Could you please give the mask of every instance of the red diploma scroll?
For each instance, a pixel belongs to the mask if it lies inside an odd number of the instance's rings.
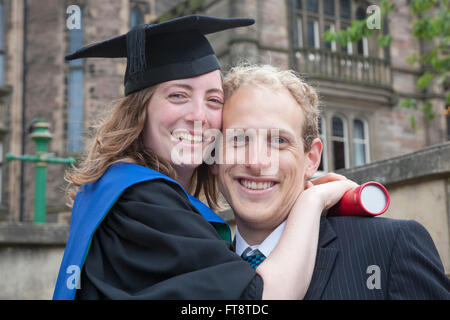
[[[363,184],[353,189],[346,192],[342,198],[336,205],[329,209],[328,216],[375,216],[383,214],[388,209],[390,202],[390,197],[385,187],[379,183],[372,181]]]

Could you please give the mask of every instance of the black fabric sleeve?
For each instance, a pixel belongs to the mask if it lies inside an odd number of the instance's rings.
[[[206,221],[189,201],[183,191],[172,182],[161,180],[155,180],[137,184],[127,189],[111,209],[94,234],[92,241],[81,275],[81,288],[77,290],[76,299],[261,299],[263,286],[262,280],[250,266],[234,253],[232,245],[220,238],[213,226]]]

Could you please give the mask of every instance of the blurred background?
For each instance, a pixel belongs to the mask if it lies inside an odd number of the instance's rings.
[[[109,102],[123,96],[123,77],[127,59],[94,59],[65,62],[64,56],[85,45],[125,33],[136,24],[158,22],[193,13],[222,17],[250,17],[257,20],[254,26],[208,35],[225,72],[240,60],[272,64],[285,69],[294,69],[319,91],[321,102],[320,133],[325,147],[319,173],[336,171],[360,183],[375,180],[387,186],[391,196],[391,207],[384,216],[418,221],[426,227],[435,242],[447,274],[450,274],[450,214],[449,27],[448,1],[394,1],[323,0],[133,0],[0,0],[0,299],[51,299],[69,228],[70,210],[65,204],[64,194],[65,182],[63,178],[66,164],[28,161],[17,156],[43,154],[49,157],[79,160],[96,120],[108,108]],[[36,191],[46,190],[45,221],[36,221],[35,212]],[[234,219],[230,209],[220,213],[233,227]],[[43,152],[38,146],[39,137],[49,144]],[[45,168],[46,175],[37,177],[38,168]],[[6,154],[16,155],[16,160],[7,159]]]

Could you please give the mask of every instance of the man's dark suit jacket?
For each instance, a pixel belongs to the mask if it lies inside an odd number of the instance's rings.
[[[321,217],[319,244],[316,260],[316,264],[311,283],[307,293],[304,299],[450,299],[450,279],[445,275],[443,266],[435,246],[429,234],[423,226],[413,220],[396,220],[387,218],[343,217]]]

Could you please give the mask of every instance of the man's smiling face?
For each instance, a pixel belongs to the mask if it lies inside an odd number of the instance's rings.
[[[224,164],[219,165],[218,169],[219,183],[220,190],[223,194],[235,213],[240,232],[245,225],[251,225],[251,228],[270,231],[285,220],[298,195],[303,191],[307,164],[302,135],[304,120],[303,110],[286,88],[272,89],[259,85],[245,85],[236,90],[225,105],[223,116],[223,127],[224,141],[223,154]],[[226,133],[238,129],[266,132],[270,135],[255,135],[249,139],[232,138]],[[244,163],[227,163],[226,159],[245,148],[246,159]],[[268,175],[265,170],[271,165],[262,160],[278,161],[278,170],[272,170]],[[270,152],[271,156],[267,156],[264,152]],[[278,131],[278,135],[269,134]],[[265,143],[267,148],[261,148]],[[278,155],[276,160],[272,155]]]

